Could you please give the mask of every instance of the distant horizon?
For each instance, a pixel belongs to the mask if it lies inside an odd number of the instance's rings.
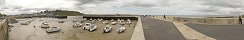
[[[165,14],[166,16],[186,16],[187,17],[187,16],[199,16],[200,18],[201,16],[213,16],[213,17],[217,17],[217,16],[238,16],[238,15],[167,15],[167,14]],[[83,14],[87,14],[87,15],[116,15],[116,13],[113,14],[90,14],[90,13],[83,13]],[[121,14],[121,15],[148,15],[148,14]],[[164,16],[164,15],[154,15],[154,16]],[[25,14],[33,14],[33,13],[25,13]],[[15,14],[15,15],[21,15],[21,14]],[[150,15],[150,14],[149,14]]]

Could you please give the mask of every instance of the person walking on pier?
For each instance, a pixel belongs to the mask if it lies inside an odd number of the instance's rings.
[[[163,16],[165,20],[166,18],[165,14],[164,16]]]
[[[242,24],[242,19],[240,15],[239,16],[239,24]]]

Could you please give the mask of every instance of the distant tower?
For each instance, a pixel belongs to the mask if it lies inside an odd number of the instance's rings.
[[[6,0],[5,2],[5,0],[0,0],[0,6],[5,5]]]

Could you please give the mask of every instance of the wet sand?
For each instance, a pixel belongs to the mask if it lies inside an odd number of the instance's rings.
[[[19,23],[11,24],[15,27],[12,27],[10,32],[9,33],[9,40],[130,40],[133,32],[134,30],[134,26],[136,25],[136,21],[134,20],[132,20],[132,24],[130,25],[125,25],[126,27],[126,31],[122,33],[117,33],[117,28],[119,28],[120,24],[114,25],[112,25],[112,31],[109,33],[103,33],[102,29],[107,25],[102,24],[102,22],[98,22],[98,20],[96,23],[97,27],[98,25],[97,30],[93,31],[95,32],[90,32],[82,29],[82,27],[75,28],[72,27],[73,23],[74,25],[73,19],[64,19],[48,18],[34,18],[30,19],[19,20],[18,19]],[[38,27],[44,22],[48,22],[50,26],[56,26],[61,27],[61,31],[60,32],[52,33],[46,33],[45,29]],[[28,25],[20,25],[20,23],[25,22],[29,20],[33,20],[31,19],[35,20]],[[59,19],[60,20],[66,21],[63,23],[58,23]],[[84,24],[85,23],[89,21],[84,21],[86,22],[82,23],[83,25],[81,26],[85,25]],[[44,21],[39,21],[39,20],[43,20]],[[35,28],[33,27],[36,26]],[[74,19],[76,19],[75,17]],[[79,20],[81,20],[80,18]]]

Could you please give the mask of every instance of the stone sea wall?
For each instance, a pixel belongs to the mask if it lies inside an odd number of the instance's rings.
[[[7,40],[8,36],[8,23],[7,19],[5,19],[1,21],[0,24],[0,40]]]
[[[166,16],[167,21],[168,20],[176,21],[183,22],[193,23],[206,24],[211,24],[222,25],[235,24],[239,24],[239,19],[237,18],[210,18],[196,17],[176,17],[170,16]],[[161,19],[165,19],[163,16],[156,16],[154,17],[151,18]]]

